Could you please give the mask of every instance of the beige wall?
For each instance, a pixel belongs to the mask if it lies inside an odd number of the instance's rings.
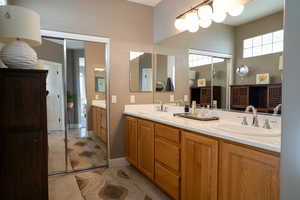
[[[235,63],[234,72],[236,67],[243,64],[247,65],[250,69],[250,73],[243,80],[235,74],[234,77],[234,84],[256,84],[256,74],[261,73],[269,73],[271,78],[271,83],[281,83],[281,74],[278,68],[279,64],[279,56],[283,54],[281,53],[272,54],[248,58],[243,58],[243,40],[249,38],[253,37],[267,33],[279,30],[283,28],[283,12],[277,13],[260,19],[246,24],[241,25],[235,28]]]
[[[117,95],[118,104],[111,104],[110,117],[110,127],[111,157],[115,158],[124,156],[123,132],[124,124],[122,117],[123,108],[125,104],[129,104],[129,50],[138,51],[153,52],[153,11],[152,7],[145,6],[133,3],[123,0],[91,0],[87,1],[77,0],[38,0],[12,0],[11,3],[30,8],[38,12],[41,16],[41,27],[44,29],[67,32],[107,37],[111,38],[111,47],[110,51],[111,57],[110,91],[112,95]],[[152,103],[152,93],[138,93],[136,96],[136,103]]]
[[[34,48],[37,53],[39,59],[43,59],[45,60],[63,64],[64,62],[64,50],[63,45],[61,45],[59,44],[48,40],[42,39],[42,45]]]

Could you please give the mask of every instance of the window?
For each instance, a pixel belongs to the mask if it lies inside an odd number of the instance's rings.
[[[6,5],[7,3],[7,1],[5,0],[0,0],[0,7],[2,5]]]
[[[85,58],[83,57],[79,57],[79,66],[81,67],[85,67]]]
[[[284,34],[283,30],[278,30],[280,31],[273,32],[258,36],[254,37],[244,40],[243,47],[243,58],[247,58],[252,57],[264,55],[281,52],[283,51],[283,44]]]
[[[224,59],[220,58],[210,57],[212,56],[206,56],[195,54],[189,54],[189,67],[195,67],[202,66],[215,63],[224,62]]]

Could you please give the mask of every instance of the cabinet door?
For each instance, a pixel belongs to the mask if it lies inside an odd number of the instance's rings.
[[[102,120],[101,109],[97,107],[96,110],[96,120],[97,118],[96,127],[96,135],[101,138],[101,122]]]
[[[211,88],[209,87],[204,87],[200,89],[201,93],[200,91],[200,105],[211,105]]]
[[[277,105],[282,103],[282,89],[281,85],[273,85],[268,87],[268,107],[271,108],[275,108]]]
[[[95,135],[97,132],[97,111],[96,107],[92,106],[91,108],[92,114],[92,130]]]
[[[102,128],[106,128],[106,109],[100,109],[101,111],[101,126]]]
[[[248,106],[249,104],[249,87],[247,86],[233,86],[231,89],[231,106],[235,108],[244,108]]]
[[[220,200],[279,200],[279,158],[274,156],[253,150],[230,144],[222,143],[221,148],[221,156],[222,161],[220,169]]]
[[[182,135],[182,193],[182,199],[187,200],[217,200],[217,192],[218,170],[218,141],[210,138],[201,136],[193,133],[187,132],[183,132]]]
[[[141,171],[142,172],[151,179],[153,180],[154,176],[154,124],[151,122],[143,120],[139,120],[138,123],[138,167]]]
[[[138,167],[138,136],[137,119],[130,117],[126,117],[125,120],[125,147],[126,157],[129,162],[136,167]]]

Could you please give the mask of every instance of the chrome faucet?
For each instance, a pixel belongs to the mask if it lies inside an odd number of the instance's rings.
[[[245,110],[246,113],[249,113],[251,109],[253,113],[253,117],[252,126],[257,127],[259,127],[258,117],[257,115],[257,111],[255,107],[251,105],[249,105]]]
[[[277,115],[279,111],[280,109],[281,111],[282,105],[283,104],[279,104],[274,108],[273,113],[273,115]]]
[[[157,101],[159,104],[159,109],[158,107],[159,111],[163,111],[163,106],[164,108],[163,102],[161,100],[157,100]]]

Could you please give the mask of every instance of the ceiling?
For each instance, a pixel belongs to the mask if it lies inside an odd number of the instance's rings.
[[[239,16],[237,17],[230,17],[232,16],[227,17],[224,23],[225,24],[229,25],[236,26],[264,17],[273,14],[282,10],[283,10],[284,6],[284,0],[252,0],[252,1],[247,4],[246,4],[244,12]]]
[[[128,1],[137,3],[146,5],[155,7],[158,3],[162,1],[163,0],[128,0]]]

